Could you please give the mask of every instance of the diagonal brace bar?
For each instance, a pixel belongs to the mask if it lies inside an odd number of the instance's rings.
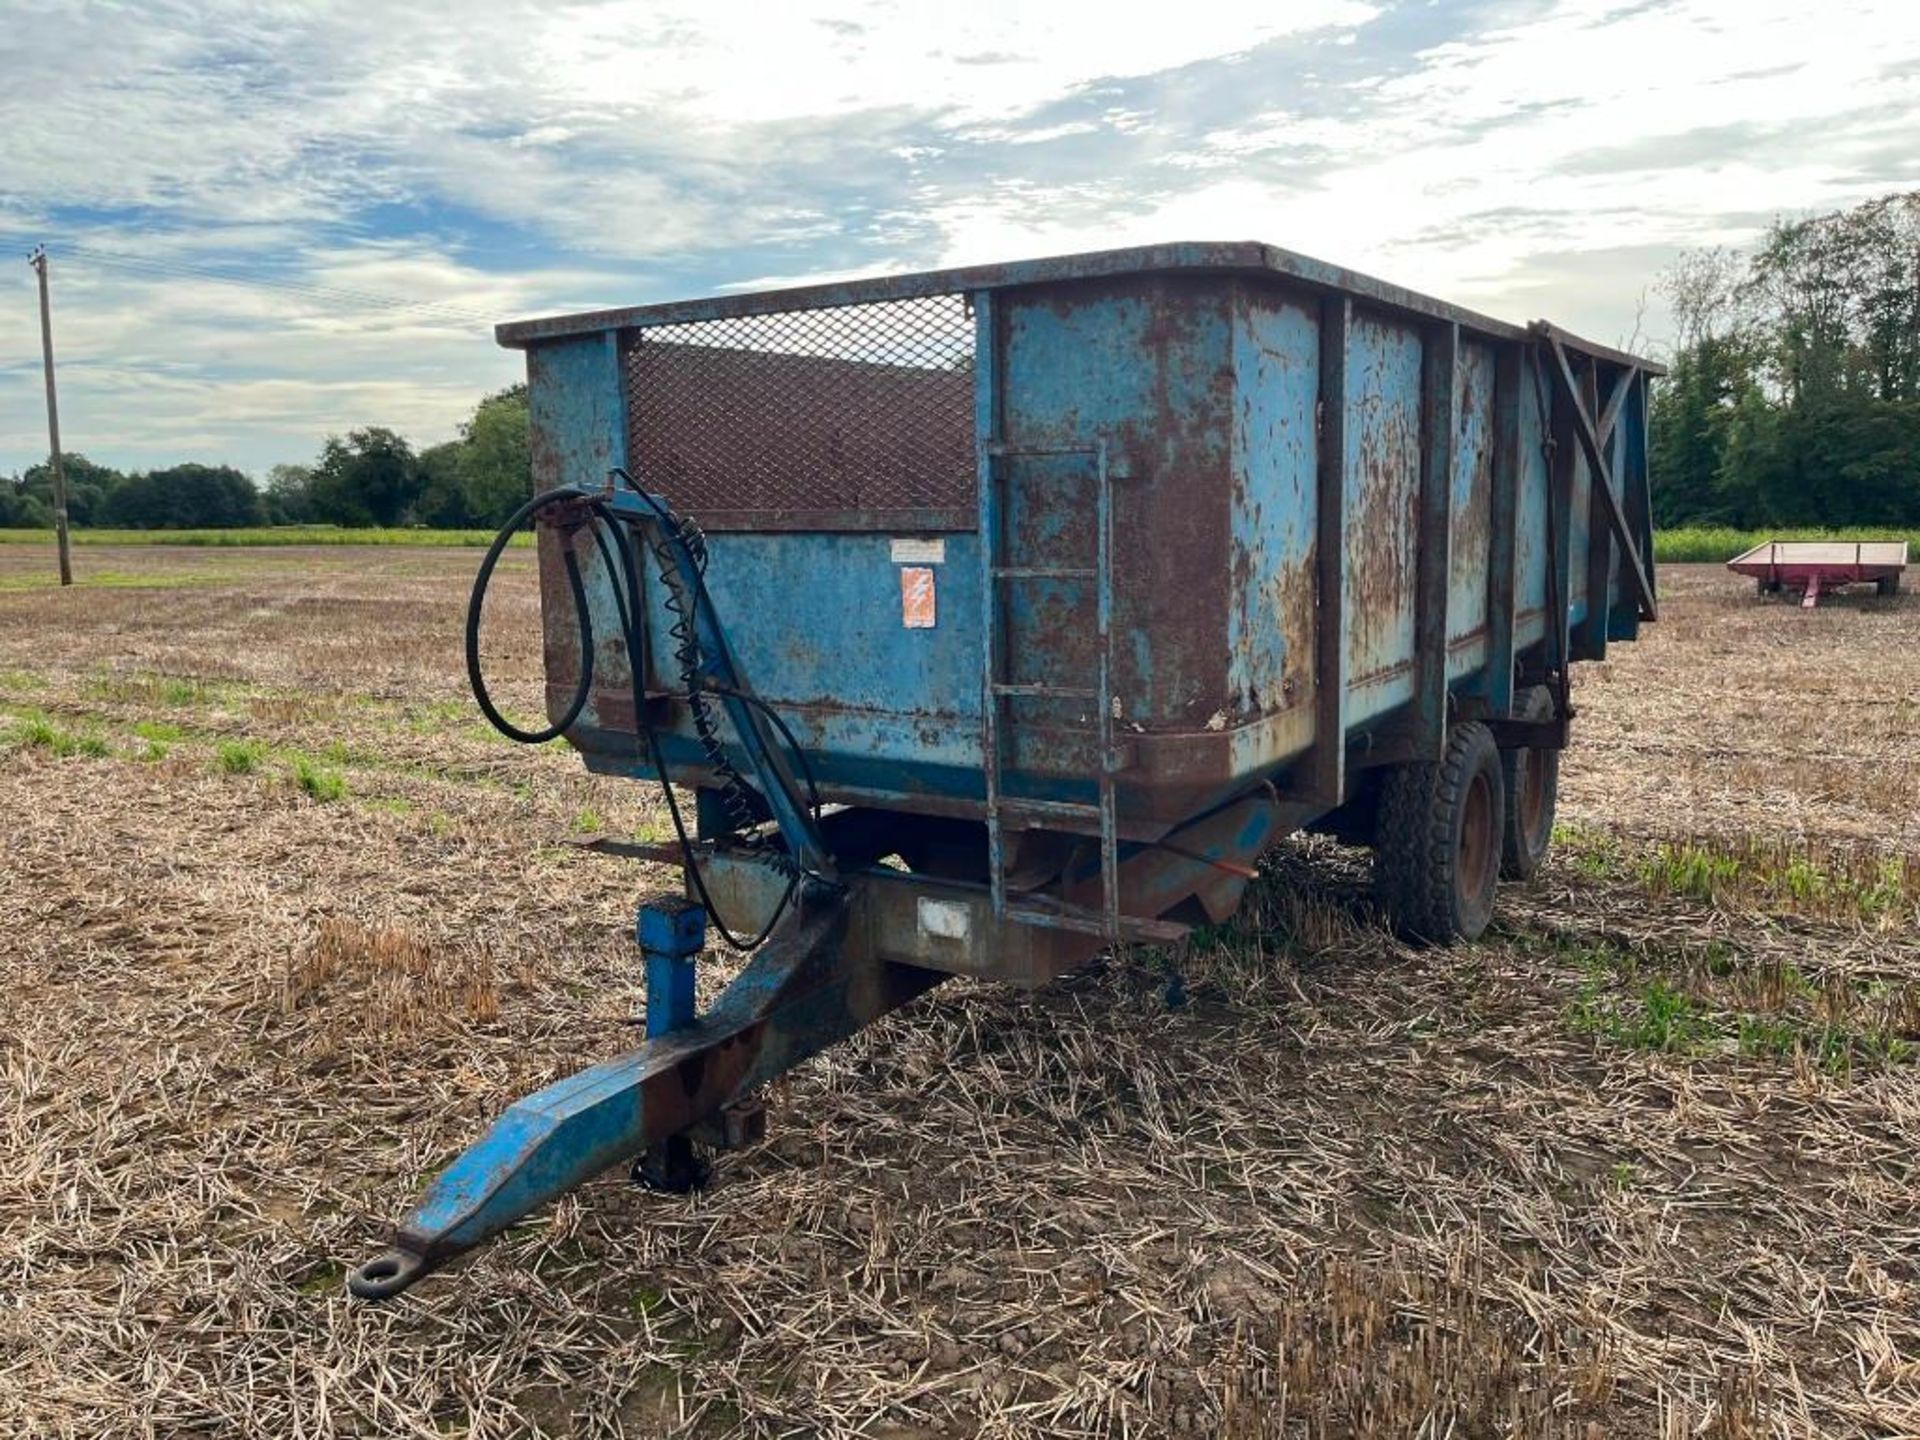
[[[1602,436],[1596,432],[1594,418],[1583,402],[1564,346],[1557,334],[1548,333],[1545,337],[1554,359],[1552,377],[1569,404],[1575,435],[1589,465],[1593,486],[1619,545],[1624,571],[1632,582],[1643,620],[1657,620],[1657,605],[1652,585],[1641,559],[1641,540],[1633,532],[1609,480],[1610,468],[1604,454]],[[1607,415],[1617,416],[1617,398],[1608,402]]]
[[[520,1100],[433,1182],[421,1204],[397,1226],[392,1249],[349,1274],[349,1288],[362,1299],[383,1299],[399,1293],[449,1259],[491,1238],[526,1214],[612,1166],[689,1127],[937,985],[945,975],[913,966],[846,958],[846,902],[837,897],[787,917],[707,1016]]]

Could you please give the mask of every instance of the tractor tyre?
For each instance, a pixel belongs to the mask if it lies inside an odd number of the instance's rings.
[[[1559,750],[1549,748],[1514,747],[1500,752],[1504,793],[1504,814],[1501,877],[1525,881],[1538,872],[1550,847],[1556,808]],[[1545,686],[1528,689],[1517,709],[1521,719],[1546,720],[1553,714],[1552,694]]]
[[[1374,858],[1375,896],[1398,933],[1411,940],[1435,945],[1479,938],[1491,921],[1500,868],[1505,805],[1500,753],[1487,726],[1471,721],[1451,727],[1441,758],[1390,766],[1382,782]]]

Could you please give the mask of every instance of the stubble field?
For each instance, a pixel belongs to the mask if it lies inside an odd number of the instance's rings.
[[[1920,1435],[1920,600],[1845,599],[1802,613],[1711,567],[1667,567],[1663,622],[1580,675],[1555,856],[1541,881],[1504,891],[1499,929],[1478,946],[1416,952],[1392,941],[1366,911],[1364,855],[1299,840],[1276,852],[1241,918],[1189,957],[1186,1006],[1169,1010],[1160,959],[1132,953],[1034,995],[952,984],[799,1072],[773,1095],[768,1141],[722,1160],[714,1189],[690,1201],[645,1195],[612,1173],[384,1309],[347,1300],[342,1268],[373,1252],[428,1176],[516,1096],[633,1044],[638,963],[627,934],[635,896],[669,877],[567,847],[576,832],[661,833],[656,796],[492,737],[464,697],[458,629],[474,555],[413,549],[87,548],[81,590],[48,588],[44,550],[0,546],[0,1433],[12,1435],[1263,1435]],[[490,670],[524,715],[538,694],[530,555],[504,562]]]

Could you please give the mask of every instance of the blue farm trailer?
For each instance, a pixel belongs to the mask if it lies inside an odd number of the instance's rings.
[[[499,340],[526,351],[537,496],[515,520],[537,528],[549,723],[521,730],[493,707],[476,664],[480,601],[506,533],[484,561],[469,617],[468,660],[482,708],[511,735],[567,739],[592,771],[674,783],[676,843],[600,848],[683,867],[686,891],[643,904],[637,925],[647,984],[647,1043],[518,1102],[436,1181],[385,1252],[350,1276],[356,1294],[384,1298],[607,1166],[638,1156],[636,1179],[673,1190],[702,1180],[701,1150],[755,1134],[757,1087],[955,974],[1036,986],[1121,941],[1167,944],[1234,911],[1264,849],[1293,830],[1317,825],[1372,848],[1381,910],[1410,939],[1474,939],[1489,922],[1497,879],[1531,874],[1548,846],[1572,661],[1596,658],[1656,615],[1646,464],[1650,363],[1539,323],[1521,328],[1261,243],[1185,243],[714,298],[504,325]],[[753,957],[709,1013],[695,1014],[691,976],[709,923]]]

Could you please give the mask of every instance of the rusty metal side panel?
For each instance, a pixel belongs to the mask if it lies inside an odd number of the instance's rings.
[[[1521,348],[1518,405],[1519,442],[1515,501],[1514,580],[1514,646],[1517,653],[1539,644],[1547,634],[1548,521],[1549,469],[1543,449],[1550,423],[1540,404],[1543,381],[1536,376],[1528,346]]]
[[[1228,700],[1224,722],[1235,727],[1312,704],[1314,693],[1317,440],[1320,334],[1318,307],[1307,296],[1245,285],[1239,289],[1234,312],[1233,355],[1237,392],[1233,415],[1233,481],[1231,497],[1231,589],[1227,614]],[[1235,763],[1251,769],[1286,755],[1241,755]]]
[[[1416,544],[1421,466],[1422,338],[1417,328],[1365,312],[1356,312],[1350,336],[1347,380],[1346,569],[1344,595],[1349,649],[1350,723],[1357,724],[1411,698],[1415,635]]]
[[[1140,276],[1010,293],[1000,299],[1005,318],[1003,435],[1013,451],[1106,443],[1114,482],[1115,691],[1121,733],[1199,730],[1227,703],[1225,652],[1231,401],[1230,286],[1177,276]],[[1094,555],[1094,471],[1086,458],[1009,454],[1005,459],[1003,561],[1017,566],[1091,566]],[[1095,671],[1092,581],[1075,579],[1014,584],[1006,594],[1007,651],[1019,679],[1088,686]],[[1092,774],[1085,719],[1069,702],[1036,700],[1011,706],[1010,772]]]
[[[1456,445],[1450,513],[1448,608],[1448,675],[1451,680],[1473,673],[1484,665],[1487,653],[1488,590],[1487,573],[1491,555],[1491,507],[1496,434],[1495,427],[1496,358],[1493,345],[1463,338],[1459,351],[1456,384]]]
[[[527,350],[531,459],[536,492],[564,484],[601,485],[611,466],[627,464],[627,416],[617,334],[605,332],[541,344]]]

